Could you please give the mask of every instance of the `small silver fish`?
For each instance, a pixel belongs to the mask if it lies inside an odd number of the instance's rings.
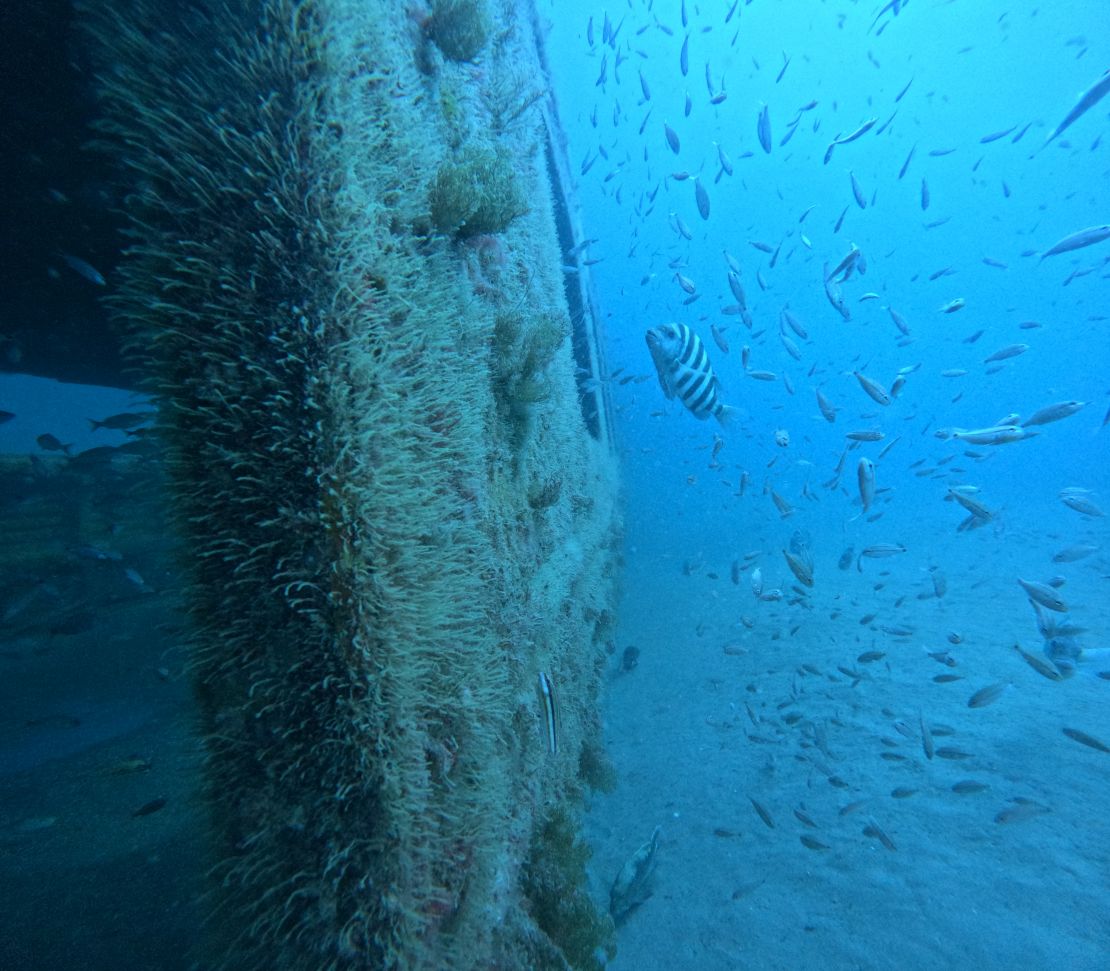
[[[835,423],[836,419],[837,410],[828,400],[819,389],[815,389],[818,406],[822,415],[828,423]]]
[[[1029,350],[1030,345],[1022,343],[1017,343],[1004,347],[985,358],[983,363],[990,363],[1008,359],[1018,356]]]
[[[826,165],[831,158],[833,151],[837,146],[848,144],[856,140],[869,131],[877,122],[878,118],[871,118],[864,122],[856,129],[847,135],[843,136],[838,134],[831,142],[826,152],[824,159]]]
[[[971,494],[963,489],[952,487],[945,499],[955,501],[973,516],[986,522],[992,521],[994,517],[993,512]]]
[[[1098,751],[1110,754],[1110,747],[1098,739],[1081,730],[1066,727],[1061,729],[1065,735],[1073,740]]]
[[[827,298],[831,304],[838,312],[845,321],[851,320],[851,312],[844,298],[840,285],[833,279],[827,278],[824,283],[824,287]]]
[[[856,559],[857,572],[862,572],[862,560],[865,558],[883,558],[900,554],[907,552],[907,548],[903,545],[897,544],[879,543],[881,544],[874,544],[864,548],[859,554]]]
[[[1103,98],[1110,90],[1110,70],[1107,70],[1090,88],[1081,95],[1077,102],[1060,123],[1054,128],[1045,141],[1045,146],[1051,142],[1073,123]]]
[[[1037,410],[1031,416],[1020,423],[1024,427],[1046,424],[1061,420],[1075,414],[1085,406],[1086,402],[1072,400],[1052,404]]]
[[[678,136],[668,124],[664,123],[664,132],[667,143],[676,156],[680,151],[680,141]]]
[[[877,382],[858,371],[852,372],[865,392],[877,403],[884,406],[891,405],[891,399],[889,393]]]
[[[66,265],[85,280],[97,286],[106,286],[106,280],[99,271],[85,260],[62,251],[59,255]]]
[[[1050,256],[1072,251],[1089,246],[1110,238],[1110,225],[1100,225],[1081,230],[1064,237],[1042,254],[1040,258],[1041,261]]]
[[[747,307],[746,296],[738,273],[731,270],[728,273],[728,280],[730,289],[737,303],[742,309]]]
[[[772,142],[771,125],[769,117],[769,109],[767,105],[763,105],[758,118],[757,127],[757,133],[760,144],[766,154],[770,154],[772,150]]]
[[[729,354],[729,346],[726,339],[724,329],[715,324],[711,324],[710,328],[712,337],[720,350],[725,354]]]
[[[983,445],[996,445],[1012,443],[1030,437],[1036,433],[1030,432],[1018,425],[1007,425],[1003,426],[994,426],[990,428],[974,430],[955,429],[950,437],[974,444]]]
[[[708,220],[710,212],[710,202],[707,192],[699,179],[695,178],[695,194],[697,207],[700,215],[703,220]]]
[[[860,497],[864,513],[868,512],[874,499],[875,487],[875,465],[870,459],[863,457],[859,462],[857,469],[857,478]]]
[[[1015,643],[1014,647],[1018,654],[1038,673],[1049,680],[1056,681],[1062,680],[1063,676],[1055,665],[1048,662],[1037,656],[1025,651],[1020,645]]]
[[[1064,489],[1059,494],[1060,500],[1068,507],[1086,516],[1094,518],[1101,518],[1105,516],[1101,508],[1090,499],[1084,490]]]
[[[967,707],[972,708],[979,708],[988,706],[998,700],[1010,685],[1009,682],[1001,682],[989,685],[975,692],[969,699],[967,703]]]
[[[1034,602],[1054,611],[1061,612],[1069,612],[1066,604],[1053,587],[1045,583],[1026,580],[1018,577],[1017,582]]]
[[[757,814],[767,827],[771,829],[775,829],[775,824],[771,815],[767,809],[755,799],[749,796],[750,801]]]
[[[697,288],[695,283],[692,279],[677,271],[675,272],[675,278],[682,290],[688,294],[694,294]]]
[[[826,274],[826,280],[834,280],[839,278],[843,282],[850,277],[855,266],[860,256],[861,252],[857,245],[853,244],[848,254],[844,256],[832,271]]]
[[[1087,544],[1078,544],[1058,551],[1052,558],[1052,561],[1056,563],[1076,562],[1099,551],[1100,547],[1095,545]]]
[[[867,209],[867,200],[864,192],[854,173],[850,170],[849,174],[851,187],[854,199],[861,210]]]
[[[806,557],[796,555],[787,550],[781,550],[792,573],[804,586],[812,588],[814,584],[812,562]]]

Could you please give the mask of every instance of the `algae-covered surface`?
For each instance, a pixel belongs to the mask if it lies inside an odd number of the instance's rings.
[[[163,475],[156,486],[119,472],[118,490],[153,489],[176,547],[157,592],[143,577],[140,546],[70,526],[56,560],[110,570],[151,611],[160,590],[172,587],[177,663],[145,662],[155,681],[191,686],[196,703],[111,705],[47,712],[41,725],[69,740],[65,771],[89,772],[77,755],[107,741],[108,776],[150,782],[152,795],[129,805],[122,825],[142,834],[195,834],[188,871],[165,891],[171,902],[187,893],[204,924],[170,962],[233,968],[469,967],[473,964],[592,967],[610,944],[612,923],[585,891],[584,846],[577,835],[586,778],[598,776],[600,668],[613,631],[619,521],[613,456],[575,380],[579,344],[598,340],[567,296],[547,158],[553,137],[529,11],[487,0],[444,0],[428,5],[278,0],[261,4],[82,6],[79,40],[88,46],[97,151],[112,160],[128,242],[105,296],[141,385],[159,411],[145,443]],[[119,639],[162,626],[112,609],[85,589],[31,574],[13,581],[3,607],[28,637],[24,690],[41,674],[34,639],[102,630]],[[13,770],[30,773],[12,788],[12,821],[21,855],[45,839],[41,860],[79,833],[64,799],[35,810],[33,793],[50,779],[35,757],[38,740],[13,732]],[[192,770],[163,783],[163,758],[115,751],[155,718],[170,719],[147,747],[189,752]],[[90,783],[84,818],[115,846],[113,818]],[[29,616],[67,598],[87,608],[53,627]],[[42,473],[28,458],[16,482],[35,499]],[[45,438],[65,476],[83,459]],[[143,935],[150,924],[122,893],[121,907]],[[47,521],[25,543],[51,544]],[[59,905],[48,921],[70,922],[73,908]],[[146,646],[155,659],[167,648],[153,635]],[[79,479],[64,501],[80,506]],[[59,901],[91,882],[80,877]]]

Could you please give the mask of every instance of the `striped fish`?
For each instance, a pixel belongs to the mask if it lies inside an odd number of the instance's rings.
[[[702,341],[686,324],[669,323],[647,330],[646,341],[654,363],[661,388],[668,399],[678,398],[693,415],[701,421],[712,415],[725,427],[735,415],[737,409],[724,405],[719,398],[719,382],[713,370]]]
[[[544,732],[548,753],[553,756],[558,754],[559,728],[559,719],[554,687],[551,679],[545,672],[540,672],[538,676],[539,692],[543,708],[544,718]]]

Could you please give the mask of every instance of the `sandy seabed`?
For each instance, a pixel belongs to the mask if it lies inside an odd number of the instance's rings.
[[[1110,683],[1097,676],[1110,662],[1084,664],[1075,677],[1054,683],[1031,669],[1012,647],[1041,652],[1035,622],[1014,581],[1029,543],[1001,543],[989,535],[945,537],[949,589],[941,599],[930,595],[921,560],[914,555],[836,567],[844,542],[818,536],[814,587],[805,606],[757,601],[746,573],[733,585],[728,559],[687,558],[663,536],[638,536],[631,531],[620,636],[604,708],[607,746],[621,780],[614,793],[594,797],[588,822],[594,891],[603,900],[622,863],[661,826],[651,897],[621,921],[614,969],[948,969],[953,967],[1102,969],[1110,965],[1110,827],[1107,820],[1110,756],[1065,736],[1064,726],[1110,741]],[[1107,565],[1098,558],[1069,567],[1068,596],[1095,604]],[[770,536],[752,535],[739,543],[743,550],[762,548],[763,572],[793,597],[784,560]],[[994,703],[971,709],[967,700],[982,687],[1001,682],[1009,685]],[[618,658],[627,644],[641,650],[636,670],[618,673]],[[920,726],[923,720],[933,736],[934,758],[926,758]],[[882,627],[914,629],[908,637],[887,634]],[[864,664],[856,659],[873,650],[886,656]],[[1017,809],[1016,819],[996,821],[998,814]],[[947,651],[954,666],[929,656]],[[920,542],[939,542],[923,529]]]

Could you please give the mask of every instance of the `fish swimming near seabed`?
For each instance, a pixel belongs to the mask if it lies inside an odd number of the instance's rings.
[[[1068,678],[1075,674],[1080,663],[1103,660],[1110,656],[1110,649],[1085,649],[1078,640],[1078,636],[1083,633],[1085,629],[1047,614],[1036,601],[1031,601],[1036,615],[1037,628],[1043,639],[1043,654],[1058,672],[1061,678]]]
[[[715,374],[702,341],[687,325],[680,323],[669,323],[647,330],[646,341],[654,363],[661,388],[668,399],[678,398],[699,421],[714,416],[722,426],[727,426],[737,416],[737,409],[723,404],[719,397],[720,384]]]

